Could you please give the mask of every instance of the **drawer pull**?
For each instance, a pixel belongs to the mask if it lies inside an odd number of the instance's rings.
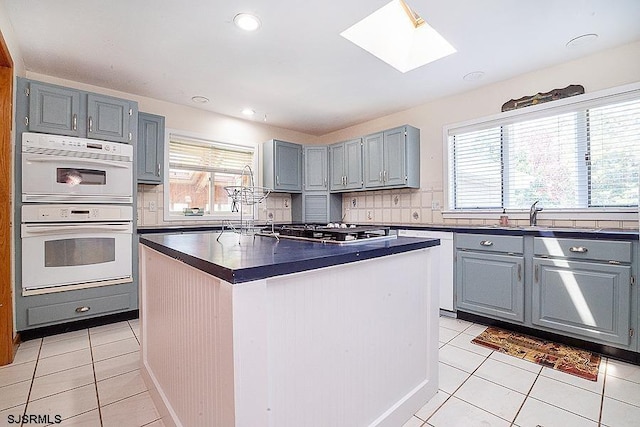
[[[518,281],[521,281],[522,277],[522,265],[520,264],[518,264],[517,274],[518,276]]]
[[[569,248],[570,252],[579,253],[587,253],[588,251],[589,250],[585,247],[579,246],[574,246]]]
[[[86,306],[80,306],[82,307],[78,307],[74,310],[78,313],[84,313],[89,311],[90,309],[90,307]]]
[[[480,240],[480,245],[483,246],[492,246],[494,242],[486,240],[482,240],[481,242]]]

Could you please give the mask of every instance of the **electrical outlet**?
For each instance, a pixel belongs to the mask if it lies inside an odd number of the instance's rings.
[[[433,200],[432,203],[432,210],[440,210],[440,201],[438,200]]]
[[[367,213],[367,220],[371,220],[373,219],[372,212],[373,211],[368,210]]]
[[[149,201],[148,204],[148,208],[150,212],[153,212],[157,211],[157,206],[155,201]]]

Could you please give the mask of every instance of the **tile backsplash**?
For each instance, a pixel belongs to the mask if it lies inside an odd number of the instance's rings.
[[[194,226],[213,225],[217,226],[221,224],[221,220],[188,219],[164,221],[164,196],[163,185],[149,185],[139,184],[137,196],[137,213],[136,218],[138,227],[145,227],[178,226],[183,225]],[[264,201],[256,206],[257,220],[263,222],[270,220],[277,222],[291,222],[291,199],[289,194],[272,194]]]
[[[419,189],[407,189],[385,190],[345,193],[342,200],[344,221],[349,223],[399,225],[495,225],[499,221],[495,218],[454,219],[443,217],[444,193],[437,185]],[[137,226],[151,227],[189,225],[219,225],[221,221],[186,220],[164,221],[164,200],[163,185],[147,185],[139,184],[138,188],[137,211]],[[289,194],[273,193],[263,203],[256,205],[257,221],[263,222],[272,221],[279,223],[291,222],[291,198]],[[544,226],[590,228],[613,228],[638,229],[638,221],[588,221],[544,218],[539,220],[538,224]],[[528,226],[528,219],[510,219],[510,226]]]

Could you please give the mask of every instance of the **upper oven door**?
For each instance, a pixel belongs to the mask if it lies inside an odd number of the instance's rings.
[[[103,158],[87,158],[64,155],[64,150],[59,154],[26,152],[22,151],[22,202],[76,202],[89,203],[93,202],[104,203],[132,203],[133,179],[132,161],[122,160],[115,156],[99,156]]]

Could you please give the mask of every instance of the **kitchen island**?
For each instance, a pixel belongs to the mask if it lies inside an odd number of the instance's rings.
[[[143,375],[166,425],[238,427],[272,426],[277,427],[401,426],[436,393],[438,372],[438,288],[432,284],[438,268],[432,261],[439,240],[402,237],[391,240],[342,245],[315,243],[258,236],[239,239],[234,233],[223,234],[217,242],[218,233],[187,233],[140,236],[140,284]]]

